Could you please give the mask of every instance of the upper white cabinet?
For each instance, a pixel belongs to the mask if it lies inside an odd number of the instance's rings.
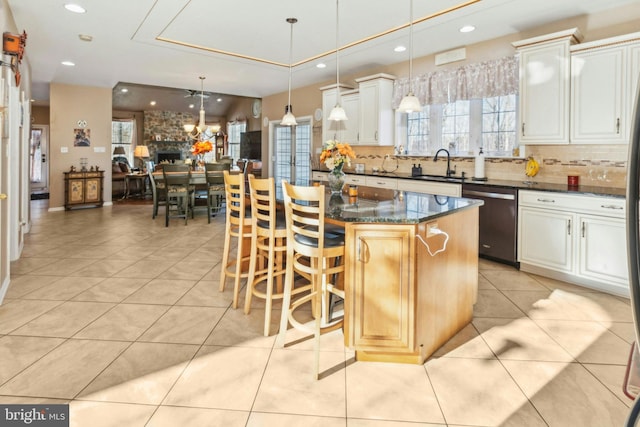
[[[341,95],[341,105],[345,111],[348,120],[342,122],[343,130],[339,139],[344,142],[354,145],[359,144],[359,110],[360,106],[359,93],[356,91],[351,91]]]
[[[339,139],[343,138],[347,126],[346,122],[341,122],[329,121],[328,118],[337,101],[337,93],[336,84],[319,88],[322,92],[322,109],[323,113],[322,128],[323,142],[328,140]],[[340,104],[342,105],[343,99],[342,101],[343,92],[352,92],[354,88],[348,85],[340,84]],[[346,116],[350,119],[352,117]]]
[[[583,37],[576,28],[513,43],[520,55],[519,138],[521,144],[569,144],[570,90],[570,45],[580,41]]]
[[[378,74],[357,79],[359,94],[359,143],[367,145],[393,145],[393,136],[394,114],[391,104],[393,92],[393,84],[396,77],[386,74]]]
[[[637,82],[637,49],[640,44],[640,32],[630,35],[592,42],[571,47],[571,114],[571,141],[575,143],[610,143],[619,144],[628,142],[632,109],[632,99],[635,95],[634,89]]]

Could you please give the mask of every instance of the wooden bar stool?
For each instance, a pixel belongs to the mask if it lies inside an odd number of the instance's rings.
[[[268,337],[270,329],[272,304],[274,299],[283,299],[283,280],[285,272],[286,238],[287,233],[284,214],[283,210],[277,211],[274,178],[257,179],[250,173],[248,177],[252,221],[251,258],[247,283],[244,313],[249,314],[251,307],[251,300],[253,296],[265,299],[265,312],[264,335]],[[264,291],[258,286],[264,282],[265,286]]]
[[[244,176],[240,174],[231,174],[226,169],[223,172],[225,187],[226,207],[226,225],[224,247],[219,288],[220,292],[224,291],[226,276],[234,278],[234,292],[232,308],[236,309],[238,305],[238,298],[240,286],[240,279],[248,277],[248,267],[250,259],[250,254],[244,255],[243,250],[244,242],[251,238],[251,211],[246,208],[246,200]],[[231,237],[237,239],[237,248],[235,258],[230,259],[231,245]],[[243,272],[243,265],[246,266]]]
[[[342,317],[334,321],[329,321],[326,315],[329,295],[334,294],[344,299],[344,291],[329,281],[345,272],[343,262],[345,251],[344,234],[326,229],[324,217],[325,207],[325,186],[311,187],[294,186],[283,180],[283,189],[287,234],[287,252],[285,282],[281,323],[276,345],[284,346],[288,322],[295,328],[314,333],[314,378],[318,380],[319,366],[320,334],[342,327],[343,321]],[[294,313],[297,308],[310,301],[315,326],[311,329],[296,319]],[[294,278],[296,271],[311,282],[297,289],[307,289],[311,292],[292,301]]]

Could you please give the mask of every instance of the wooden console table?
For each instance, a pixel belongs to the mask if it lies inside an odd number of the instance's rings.
[[[103,189],[104,171],[82,171],[78,172],[64,172],[65,188],[65,209],[69,210],[75,207],[81,207],[92,206],[99,207],[103,206]]]

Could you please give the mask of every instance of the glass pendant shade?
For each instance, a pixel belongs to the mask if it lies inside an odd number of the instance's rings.
[[[421,110],[421,106],[419,101],[417,97],[410,91],[406,96],[402,98],[401,102],[398,108],[399,111],[403,113],[409,113],[416,112]]]
[[[338,104],[331,110],[328,120],[335,121],[344,121],[348,120],[345,110]]]
[[[292,126],[297,125],[297,122],[295,117],[292,112],[292,108],[291,106],[287,106],[286,108],[285,106],[285,114],[282,119],[280,124],[283,126]]]

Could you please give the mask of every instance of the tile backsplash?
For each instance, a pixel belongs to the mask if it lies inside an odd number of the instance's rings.
[[[536,145],[526,147],[526,156],[533,156],[541,165],[540,171],[534,180],[541,182],[558,183],[567,183],[567,175],[579,175],[581,184],[622,188],[626,187],[627,145]],[[351,163],[364,163],[366,171],[370,172],[373,167],[388,171],[410,174],[412,166],[420,164],[424,174],[444,174],[446,169],[446,156],[433,163],[433,156],[393,156],[393,147],[353,146],[357,159]],[[526,158],[492,158],[485,158],[485,175],[491,179],[520,180],[528,179],[524,172]],[[451,169],[455,168],[458,177],[463,170],[468,177],[474,176],[474,157],[451,157]]]

